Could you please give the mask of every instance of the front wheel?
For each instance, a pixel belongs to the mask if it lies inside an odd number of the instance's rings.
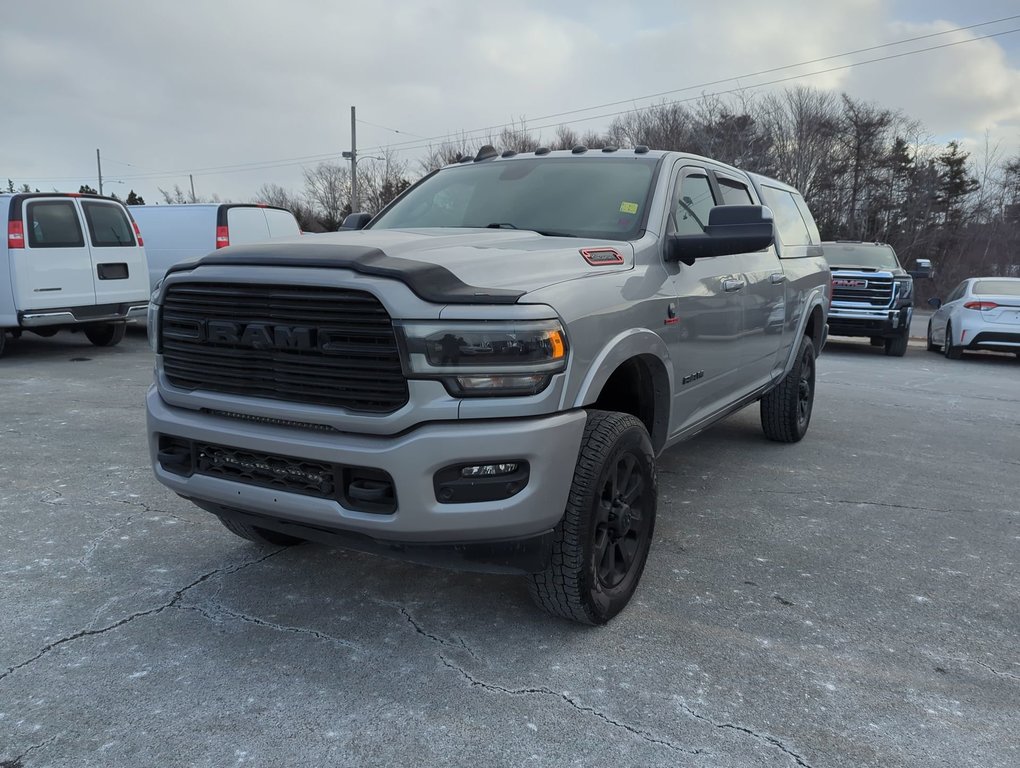
[[[929,320],[927,332],[927,351],[932,352],[939,352],[939,347],[933,340],[933,324],[931,320]]]
[[[894,337],[884,339],[885,356],[892,356],[901,357],[905,355],[908,345],[909,338],[907,333],[905,332]]]
[[[762,428],[767,438],[774,441],[791,443],[800,441],[807,431],[812,411],[815,386],[815,353],[812,341],[806,334],[801,340],[794,366],[776,387],[763,396],[760,402],[760,415]]]
[[[6,331],[2,328],[0,328],[0,356],[2,356],[5,350],[6,344]]]
[[[654,529],[657,495],[653,449],[646,429],[639,420],[627,413],[589,411],[564,515],[555,530],[551,559],[547,569],[529,576],[529,591],[536,604],[550,614],[582,623],[596,625],[605,624],[625,607],[635,592],[646,562]]]
[[[124,338],[126,331],[126,325],[123,323],[105,323],[86,326],[84,330],[85,335],[92,344],[101,347],[108,347],[116,345]]]

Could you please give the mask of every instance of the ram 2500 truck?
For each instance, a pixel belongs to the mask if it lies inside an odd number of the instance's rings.
[[[152,297],[149,330],[157,355],[155,381],[147,396],[148,438],[157,480],[217,516],[235,535],[274,546],[313,540],[462,568],[524,573],[537,605],[556,615],[587,623],[605,623],[627,604],[638,583],[652,542],[656,512],[655,455],[741,408],[759,401],[764,433],[777,442],[798,442],[808,429],[814,397],[816,356],[825,341],[829,278],[813,220],[796,189],[693,155],[647,149],[516,153],[484,148],[476,155],[425,177],[376,216],[353,215],[346,231],[287,242],[231,247],[171,270]]]
[[[893,248],[887,244],[875,242],[836,241],[823,243],[824,254],[832,272],[832,302],[828,319],[830,333],[835,336],[868,336],[874,346],[884,346],[885,355],[904,357],[908,345],[913,306],[913,278],[929,277],[932,269],[930,259],[917,259],[917,270],[909,272],[902,267]]]

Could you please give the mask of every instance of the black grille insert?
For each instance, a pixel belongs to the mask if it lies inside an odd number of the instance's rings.
[[[397,510],[393,480],[388,473],[374,468],[350,466],[253,451],[162,435],[159,442],[158,461],[163,469],[174,474],[189,477],[195,474],[209,476],[260,487],[337,501],[347,508],[357,511],[389,515]]]
[[[164,371],[170,383],[178,387],[329,406],[370,413],[390,413],[408,402],[408,389],[402,370],[391,318],[376,297],[363,291],[324,287],[205,283],[188,283],[169,286],[161,313],[161,348]]]

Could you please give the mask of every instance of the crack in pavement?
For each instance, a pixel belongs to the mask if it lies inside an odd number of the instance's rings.
[[[365,651],[363,647],[355,643],[314,629],[274,623],[260,618],[231,610],[217,603],[212,604],[215,613],[210,612],[206,606],[198,604],[175,606],[180,610],[192,611],[217,624],[221,616],[273,630],[311,636],[338,645],[347,649],[361,652]]]
[[[944,662],[954,662],[966,666],[976,665],[982,667],[994,675],[1020,681],[1020,675],[1016,675],[1011,673],[997,670],[991,666],[981,661],[962,658],[957,658],[937,656],[932,657]]]
[[[511,689],[479,680],[462,668],[456,665],[440,653],[440,659],[444,665],[458,673],[468,681],[472,687],[479,687],[487,691],[517,696],[534,695],[546,695],[562,700],[578,711],[595,717],[615,727],[623,729],[649,743],[664,747],[675,752],[690,755],[709,755],[705,750],[685,748],[664,739],[659,738],[648,732],[613,719],[595,708],[582,704],[566,693],[557,692],[545,687],[535,688]]]
[[[462,638],[456,638],[457,642],[453,642],[432,634],[424,629],[415,619],[405,607],[397,605],[395,606],[417,633],[445,647],[452,647],[461,649],[465,651],[476,661],[481,661],[478,657]]]
[[[146,610],[136,612],[100,629],[84,629],[46,645],[34,656],[10,667],[0,674],[0,682],[18,670],[31,664],[58,647],[75,640],[112,631],[136,619],[160,613],[178,603],[186,592],[213,577],[220,574],[228,575],[260,563],[285,551],[284,546],[255,560],[247,561],[238,564],[215,569],[205,574],[174,593],[170,600],[162,605]]]
[[[129,515],[125,519],[111,525],[103,531],[86,547],[86,551],[81,558],[79,558],[78,563],[83,569],[91,571],[91,567],[88,563],[104,538],[110,533],[124,526],[130,525],[134,519],[134,515]]]
[[[779,749],[784,753],[795,760],[796,764],[805,768],[811,768],[810,764],[800,755],[786,747],[778,738],[764,734],[760,734],[749,728],[731,723],[718,723],[711,719],[698,713],[682,701],[678,701],[679,706],[693,718],[699,721],[707,723],[718,729],[729,729],[749,735],[756,739],[771,745]]]
[[[0,768],[22,768],[23,764],[22,762],[27,756],[33,752],[43,748],[56,741],[57,736],[53,736],[38,744],[32,745],[21,754],[9,761],[5,760],[0,762]]]

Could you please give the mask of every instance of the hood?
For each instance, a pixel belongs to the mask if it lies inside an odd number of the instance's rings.
[[[315,244],[317,250],[334,244],[339,252],[346,246],[377,249],[388,257],[444,267],[463,283],[489,289],[503,289],[526,293],[557,283],[603,273],[631,269],[633,264],[633,248],[629,242],[597,239],[543,236],[529,230],[445,229],[413,230],[367,230],[308,235],[284,242],[272,241],[277,249],[294,247],[293,254],[299,256],[304,246]],[[620,255],[620,262],[589,263],[581,253],[582,249],[611,249]],[[233,249],[227,248],[218,252],[225,255]]]

